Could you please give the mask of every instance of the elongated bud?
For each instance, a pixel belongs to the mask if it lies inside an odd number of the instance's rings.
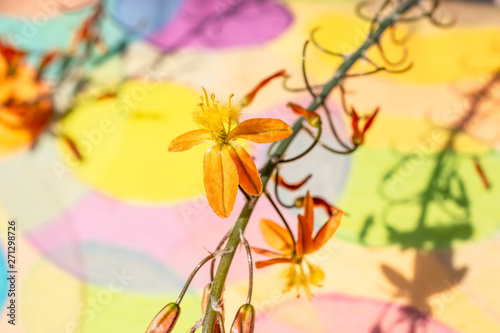
[[[243,304],[238,311],[231,327],[231,333],[250,333],[254,331],[255,315],[255,310],[252,304]]]
[[[272,80],[278,77],[283,77],[287,75],[284,69],[270,76],[263,80],[249,93],[245,96],[242,102],[243,107],[248,105],[252,102],[259,90],[263,88],[266,85]]]
[[[319,128],[321,125],[321,119],[317,113],[312,111],[307,110],[302,107],[299,105],[292,103],[288,103],[287,106],[291,108],[293,112],[305,118],[312,127]]]
[[[149,326],[146,333],[167,333],[172,332],[173,329],[180,314],[180,308],[178,304],[174,303],[169,303],[158,313]]]
[[[211,288],[212,284],[210,283],[205,286],[202,299],[202,313],[205,313],[208,304],[209,304]],[[220,327],[224,324],[223,323],[221,324],[218,319],[214,325],[214,329],[213,331],[214,333],[218,333],[222,332],[222,328]],[[222,318],[224,315],[224,304],[220,304],[220,314]]]
[[[75,142],[69,137],[65,135],[61,135],[62,139],[63,139],[65,144],[67,145],[74,157],[76,157],[79,161],[83,161],[83,157],[80,152]]]

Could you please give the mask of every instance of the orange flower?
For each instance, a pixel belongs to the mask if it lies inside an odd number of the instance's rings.
[[[43,68],[41,67],[38,72],[28,67],[23,61],[25,53],[0,41],[0,132],[3,140],[0,144],[0,151],[8,151],[21,145],[33,142],[37,135],[43,130],[50,120],[52,115],[52,102],[49,93],[49,86],[39,79],[39,74]]]
[[[239,122],[241,108],[240,104],[235,105],[231,103],[232,94],[227,105],[223,104],[216,100],[212,93],[212,104],[209,103],[208,96],[205,91],[205,103],[200,104],[200,112],[195,114],[195,120],[201,128],[181,135],[170,143],[169,151],[173,152],[184,151],[202,143],[211,143],[205,154],[203,167],[204,173],[204,185],[209,203],[215,213],[221,217],[225,218],[229,216],[233,208],[239,184],[245,192],[251,195],[260,195],[262,191],[262,183],[253,159],[245,149],[235,141],[239,139],[245,139],[258,143],[268,143],[281,140],[289,136],[292,132],[291,128],[281,120],[269,118],[255,118]]]
[[[358,115],[355,110],[353,106],[351,109],[352,112],[351,115],[352,118],[351,123],[353,133],[352,136],[352,143],[356,146],[357,146],[361,145],[364,141],[364,136],[367,130],[369,129],[373,122],[375,117],[377,114],[380,108],[376,108],[373,114],[369,117],[364,126],[362,130],[359,129],[359,125],[360,119],[359,115]]]
[[[174,139],[169,146],[169,152],[177,152],[186,150],[203,143],[211,143],[205,154],[203,163],[204,185],[209,204],[215,213],[222,218],[228,217],[233,209],[239,184],[247,194],[258,196],[262,191],[262,183],[256,166],[251,156],[236,140],[243,139],[258,143],[269,143],[281,140],[288,137],[292,133],[292,129],[285,123],[279,119],[265,118],[254,118],[239,123],[242,105],[240,103],[232,104],[232,93],[227,104],[223,104],[216,100],[214,94],[211,95],[211,104],[205,90],[205,97],[199,105],[199,111],[194,114],[195,122],[202,128],[185,133]]]
[[[267,260],[256,262],[256,268],[262,268],[274,264],[285,263],[290,265],[285,274],[287,281],[284,292],[290,291],[295,287],[298,297],[301,287],[305,291],[308,297],[312,296],[310,285],[320,286],[324,279],[324,271],[318,266],[313,264],[306,259],[307,255],[313,254],[321,248],[334,234],[339,227],[343,212],[339,211],[332,216],[313,237],[314,217],[314,205],[313,198],[307,193],[305,200],[304,215],[298,215],[298,236],[296,242],[293,241],[292,236],[287,230],[274,222],[266,219],[261,220],[260,226],[264,239],[274,250],[269,250],[253,248],[256,253],[262,254],[271,258]]]

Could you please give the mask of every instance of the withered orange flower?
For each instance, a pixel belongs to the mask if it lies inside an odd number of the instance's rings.
[[[289,190],[294,191],[300,189],[312,176],[312,174],[309,175],[301,181],[297,183],[290,183],[284,180],[282,176],[280,175],[276,176],[274,173],[272,177],[275,182],[276,182],[278,186],[283,187]]]
[[[13,149],[24,144],[33,142],[36,137],[48,123],[52,115],[52,102],[50,96],[50,90],[48,85],[39,79],[39,74],[45,66],[40,68],[38,72],[27,66],[24,62],[25,52],[16,49],[0,41],[0,131],[3,140],[0,149],[0,151]]]
[[[242,107],[241,103],[232,103],[232,93],[227,104],[218,102],[212,93],[210,101],[208,95],[204,89],[205,94],[199,106],[199,110],[194,115],[195,122],[199,125],[200,129],[185,133],[174,139],[169,146],[169,152],[176,152],[184,151],[203,143],[210,143],[204,157],[203,167],[204,177],[204,185],[209,204],[215,213],[222,218],[228,217],[233,209],[239,184],[246,193],[256,196],[260,195],[262,191],[262,183],[256,166],[251,156],[236,140],[245,139],[257,143],[270,143],[287,138],[292,132],[291,127],[279,119],[267,118],[259,118],[249,119],[239,123]]]
[[[376,108],[374,112],[367,120],[361,131],[359,127],[360,119],[360,118],[353,106],[351,109],[351,124],[353,133],[352,136],[352,143],[357,146],[361,145],[364,141],[364,136],[365,134],[372,124],[380,108]]]
[[[260,222],[261,231],[265,241],[275,250],[269,250],[257,248],[252,248],[254,252],[270,257],[271,259],[256,262],[256,267],[261,268],[276,264],[285,263],[291,265],[286,271],[285,277],[287,281],[284,291],[286,292],[295,288],[298,296],[300,295],[300,288],[304,289],[309,299],[312,295],[309,285],[320,286],[324,279],[324,272],[320,267],[307,260],[307,256],[312,254],[321,249],[324,245],[334,234],[339,227],[343,212],[339,211],[332,215],[328,220],[313,237],[314,222],[314,205],[313,198],[307,193],[304,206],[304,215],[298,214],[298,234],[297,239],[294,243],[292,236],[289,231],[272,221],[264,219]]]
[[[292,103],[288,103],[287,106],[291,108],[294,113],[299,115],[305,118],[310,125],[317,128],[321,126],[321,119],[317,113],[315,112],[304,109],[302,106]]]

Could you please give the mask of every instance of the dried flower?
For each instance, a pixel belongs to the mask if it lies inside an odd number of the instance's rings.
[[[365,134],[372,124],[376,115],[378,114],[379,108],[376,108],[372,115],[371,115],[365,123],[365,124],[362,130],[359,129],[359,126],[360,118],[353,106],[351,109],[352,113],[351,114],[352,120],[351,124],[353,133],[352,136],[352,143],[356,146],[357,146],[361,145],[364,141],[364,136]]]

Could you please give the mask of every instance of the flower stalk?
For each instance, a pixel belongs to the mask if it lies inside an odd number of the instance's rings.
[[[340,65],[332,79],[326,83],[321,91],[314,99],[307,109],[310,111],[314,111],[324,104],[326,99],[332,91],[346,76],[351,67],[359,60],[365,58],[366,51],[371,47],[377,44],[385,30],[394,25],[399,20],[400,16],[418,4],[421,0],[409,0],[400,2],[391,14],[387,16],[382,20],[378,21],[377,27],[370,33],[366,41],[353,53],[349,57],[345,57],[344,62]],[[221,258],[215,277],[213,281],[210,295],[211,299],[220,299],[229,269],[236,250],[241,240],[240,234],[243,234],[259,197],[253,196],[247,201],[234,226],[227,242],[224,254]],[[262,181],[263,189],[265,189],[267,184],[279,162],[282,159],[293,140],[303,127],[305,118],[300,117],[292,126],[293,132],[289,137],[279,142],[276,148],[262,169],[260,176]],[[212,333],[218,313],[208,308],[202,324],[204,333]]]

